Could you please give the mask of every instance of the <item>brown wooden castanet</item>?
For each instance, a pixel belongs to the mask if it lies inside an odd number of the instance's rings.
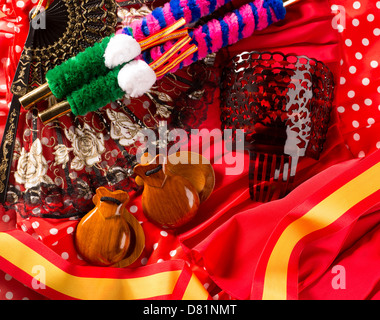
[[[207,200],[211,194],[214,188],[215,184],[215,176],[213,168],[209,161],[201,155],[197,153],[185,151],[181,151],[172,154],[167,157],[165,168],[168,175],[179,175],[187,179],[194,186],[198,193],[201,203]]]
[[[157,155],[152,161],[147,164],[140,164],[134,167],[134,172],[144,181],[144,189],[142,195],[142,203],[143,211],[148,219],[162,227],[169,228],[177,228],[187,223],[196,215],[200,202],[198,193],[194,186],[186,179],[179,175],[172,175],[165,172],[166,168],[163,159],[162,155]]]
[[[130,214],[125,207],[128,202],[129,197],[126,192],[119,190],[112,192],[104,187],[99,187],[93,198],[95,206],[89,213],[84,216],[78,224],[75,235],[75,244],[78,251],[83,258],[89,263],[100,266],[109,266],[121,261],[127,254],[130,244],[130,238],[131,232],[126,215]]]

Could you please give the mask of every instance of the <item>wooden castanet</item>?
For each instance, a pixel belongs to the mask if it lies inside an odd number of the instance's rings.
[[[208,199],[212,192],[214,188],[215,184],[215,174],[212,166],[208,160],[200,154],[192,152],[183,151],[173,154],[169,155],[167,158],[166,169],[167,174],[174,175],[179,175],[185,178],[194,186],[198,193],[201,203]]]
[[[194,186],[198,193],[201,203],[208,199],[214,189],[215,183],[215,174],[212,166],[206,158],[197,153],[186,151],[177,151],[179,152],[169,155],[166,159],[166,173],[169,175],[180,175],[186,179]],[[140,160],[140,163],[146,164],[152,161],[153,157],[146,153]],[[145,181],[137,175],[135,179],[138,185],[143,186]]]
[[[141,240],[144,242],[145,238],[141,239],[141,231],[136,232],[133,226],[136,227],[132,217],[125,207],[128,202],[129,197],[126,192],[119,190],[112,192],[104,187],[99,187],[94,195],[93,200],[95,205],[94,209],[84,216],[78,224],[75,235],[75,245],[80,255],[89,263],[100,266],[107,266],[116,265],[130,256],[136,259],[136,254],[140,254],[142,250],[141,245]],[[133,259],[129,259],[130,264]],[[123,262],[123,267],[127,264]],[[137,242],[140,245],[136,246]]]
[[[142,196],[142,205],[144,213],[148,219],[162,227],[169,228],[177,228],[189,222],[196,214],[200,203],[200,199],[197,191],[190,181],[180,175],[173,175],[166,172],[167,169],[162,155],[158,155],[150,162],[146,164],[140,164],[134,167],[134,171],[141,179],[144,183],[144,188]]]

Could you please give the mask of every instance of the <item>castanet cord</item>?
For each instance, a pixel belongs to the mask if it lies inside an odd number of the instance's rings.
[[[146,171],[145,174],[147,176],[149,176],[158,172],[161,170],[162,170],[162,165],[158,165],[156,168]]]
[[[104,196],[102,197],[101,197],[100,201],[104,201],[105,203],[105,201],[112,202],[118,205],[122,204],[123,203],[119,200],[115,198],[111,197]]]

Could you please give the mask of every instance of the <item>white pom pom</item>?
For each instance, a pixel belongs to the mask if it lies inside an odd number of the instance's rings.
[[[106,67],[111,69],[119,65],[130,61],[136,57],[141,53],[141,48],[138,42],[132,37],[128,35],[124,34],[117,34],[111,38],[106,48],[104,55],[105,63]]]
[[[145,93],[152,87],[156,80],[156,75],[154,71],[145,61],[141,60],[134,60],[127,64],[119,71],[118,76],[118,83],[121,89],[127,93],[130,97],[134,98],[142,96]]]

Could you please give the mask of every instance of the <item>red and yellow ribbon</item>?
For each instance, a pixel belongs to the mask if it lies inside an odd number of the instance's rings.
[[[38,241],[18,229],[13,231],[0,233],[0,261],[1,269],[19,281],[35,290],[39,293],[53,299],[81,299],[92,300],[109,299],[113,300],[130,299],[208,299],[209,295],[203,286],[184,261],[169,261],[158,264],[133,269],[123,268],[108,268],[74,265],[65,260]],[[42,289],[33,288],[33,279],[39,275],[35,273],[36,267],[44,272],[44,276],[38,279],[45,282]]]
[[[182,27],[186,24],[185,18],[181,18],[176,22],[161,30],[139,41],[141,48],[141,52],[149,48],[156,46],[165,42],[169,40],[172,40],[184,37],[184,36],[188,35],[187,28],[183,29],[177,30]]]
[[[142,51],[146,50],[153,47],[171,40],[177,40],[175,44],[159,58],[148,65],[154,70],[158,78],[164,75],[174,68],[189,56],[199,50],[195,44],[190,45],[189,42],[192,40],[188,33],[188,29],[183,27],[186,23],[185,19],[181,17],[178,21],[156,33],[140,41],[139,42]]]
[[[278,300],[285,299],[298,299],[298,278],[299,258],[302,251],[308,243],[326,236],[352,224],[369,209],[379,202],[380,196],[380,153],[376,155],[363,160],[351,171],[337,177],[322,189],[312,195],[304,202],[300,204],[285,216],[273,232],[264,249],[254,277],[252,299],[260,299]]]

